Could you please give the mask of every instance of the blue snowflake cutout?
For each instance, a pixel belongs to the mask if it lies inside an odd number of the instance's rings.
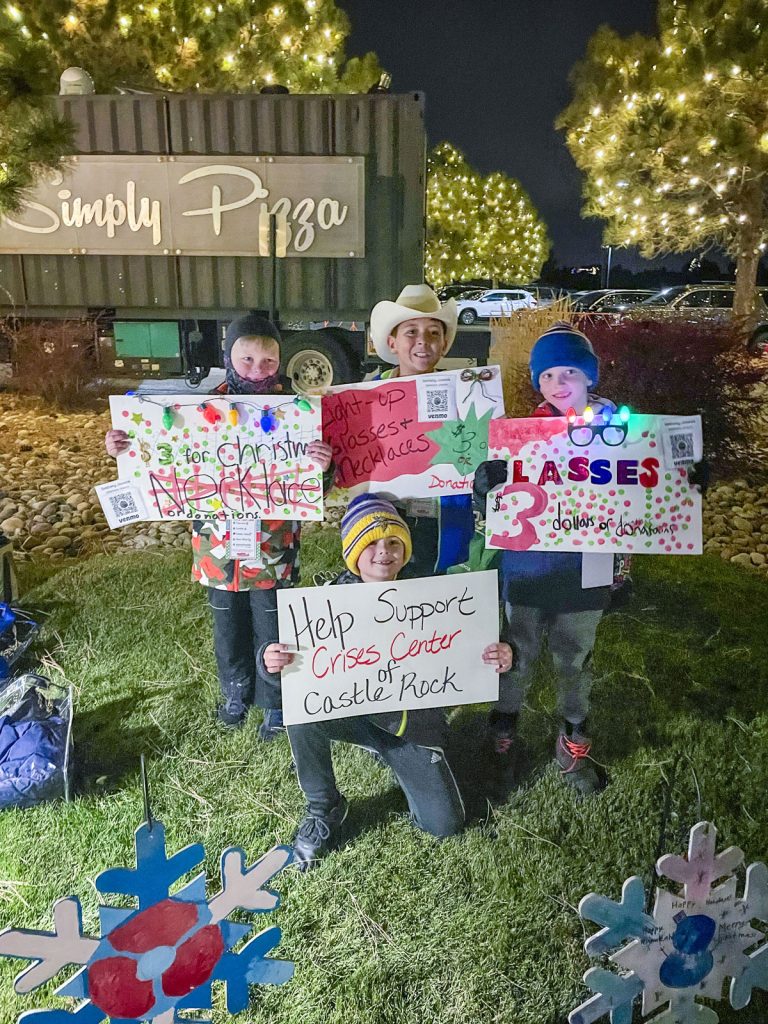
[[[135,909],[106,906],[99,907],[100,938],[82,934],[82,908],[77,897],[67,897],[54,903],[54,932],[8,929],[0,933],[0,955],[34,961],[17,976],[14,988],[19,994],[34,991],[71,965],[81,969],[56,989],[56,994],[82,1000],[74,1011],[53,1008],[23,1012],[18,1024],[140,1024],[147,1021],[163,1024],[191,1023],[189,1017],[179,1018],[179,1011],[212,1010],[212,983],[220,980],[225,986],[227,1010],[235,1015],[248,1007],[250,985],[283,984],[293,976],[294,964],[267,956],[281,941],[281,929],[271,926],[248,939],[255,926],[228,920],[235,910],[263,913],[275,910],[281,901],[265,884],[292,861],[292,849],[278,845],[248,868],[244,851],[231,846],[221,856],[222,890],[208,900],[205,874],[200,873],[173,895],[170,888],[204,860],[203,844],[193,844],[168,857],[162,822],[141,825],[135,832],[136,868],[111,868],[96,878],[98,892],[133,896],[139,904]]]
[[[730,1005],[737,1010],[746,1007],[755,988],[768,990],[768,948],[765,933],[754,928],[752,921],[768,923],[768,868],[760,862],[748,868],[743,898],[738,898],[735,871],[743,862],[743,852],[734,846],[716,854],[717,829],[709,822],[700,822],[691,829],[687,857],[668,854],[657,860],[657,874],[683,886],[681,894],[658,888],[652,916],[645,913],[645,892],[641,879],[633,876],[624,883],[620,903],[590,892],[579,904],[579,916],[603,927],[585,941],[585,950],[590,957],[607,956],[608,962],[619,968],[619,973],[600,967],[591,967],[583,979],[595,995],[569,1013],[569,1024],[590,1024],[608,1015],[612,1024],[630,1024],[636,1002],[640,999],[642,1019],[652,1016],[653,1024],[718,1024],[718,1013],[698,1000],[721,1001],[725,979],[730,978]]]

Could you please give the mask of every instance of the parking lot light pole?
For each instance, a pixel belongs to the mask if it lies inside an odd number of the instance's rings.
[[[605,282],[604,286],[606,289],[610,288],[610,279],[612,256],[612,245],[607,245],[600,248],[607,250],[607,257],[605,275]]]

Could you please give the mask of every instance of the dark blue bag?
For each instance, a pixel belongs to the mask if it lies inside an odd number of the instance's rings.
[[[62,796],[69,799],[69,766],[71,741],[72,699],[71,692],[34,673],[27,673],[0,685],[0,810],[12,807],[29,807],[46,800]]]

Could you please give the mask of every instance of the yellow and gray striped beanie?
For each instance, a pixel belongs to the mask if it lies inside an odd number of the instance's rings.
[[[407,524],[390,501],[374,493],[360,495],[351,501],[341,523],[342,554],[345,562],[350,571],[358,575],[358,560],[361,553],[368,545],[386,537],[395,537],[403,543],[405,550],[405,564],[410,560],[412,552],[412,544],[410,532]]]

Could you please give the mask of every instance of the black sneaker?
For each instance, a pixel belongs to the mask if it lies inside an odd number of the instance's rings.
[[[293,841],[294,863],[301,872],[310,869],[338,843],[342,826],[348,814],[349,806],[345,796],[340,796],[337,805],[325,814],[317,815],[308,812],[300,824]]]
[[[217,708],[216,719],[219,726],[224,729],[231,730],[236,730],[242,728],[247,715],[247,709],[240,703],[226,702]]]
[[[264,718],[258,729],[258,738],[264,742],[270,742],[277,738],[280,734],[285,732],[285,726],[283,722],[282,709],[267,709],[264,714]]]
[[[601,789],[603,785],[594,767],[590,756],[592,742],[581,730],[582,726],[573,726],[569,736],[564,726],[560,731],[556,743],[555,758],[560,768],[562,780],[583,796],[591,795]]]

